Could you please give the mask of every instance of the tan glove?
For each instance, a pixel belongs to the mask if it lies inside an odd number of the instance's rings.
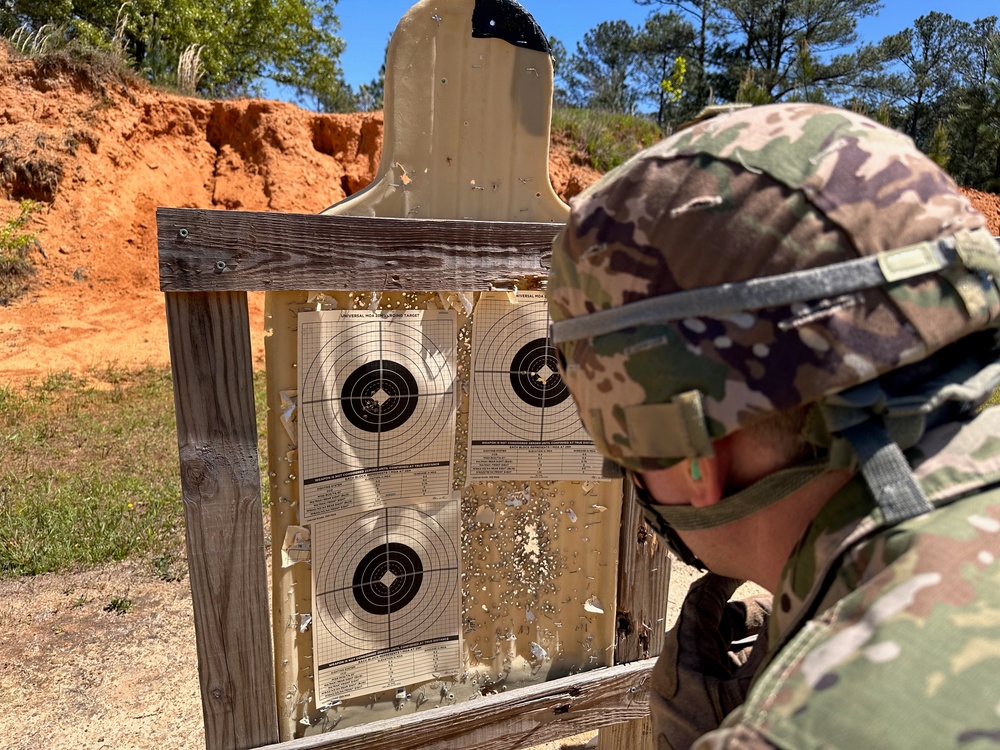
[[[665,644],[652,675],[651,711],[656,750],[686,750],[702,735],[718,727],[726,715],[743,703],[754,674],[767,652],[767,620],[771,611],[771,596],[756,597],[740,601],[728,601],[742,581],[709,573],[693,583],[683,603],[677,624],[667,634]],[[758,636],[754,644],[741,646],[733,644],[754,635]]]

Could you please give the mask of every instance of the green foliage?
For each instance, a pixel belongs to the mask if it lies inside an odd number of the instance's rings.
[[[947,169],[950,160],[948,132],[943,122],[938,121],[933,134],[927,153],[929,157],[943,169]]]
[[[728,33],[717,0],[634,0],[639,5],[669,8],[666,15],[675,14],[690,26],[690,41],[681,53],[686,59],[686,82],[684,95],[674,108],[675,119],[682,122],[692,119],[701,109],[712,101],[726,100],[735,94],[736,81],[730,81],[724,71],[726,67],[725,61],[733,53],[726,38]]]
[[[936,106],[947,115],[947,126],[952,158],[948,166],[956,179],[962,184],[993,191],[1000,190],[1000,27],[997,16],[990,16],[973,22],[967,59],[961,69],[962,85],[958,90],[948,92]]]
[[[682,57],[675,57],[673,66],[670,71],[670,75],[660,81],[660,88],[667,96],[671,101],[677,101],[684,93],[684,77],[687,73],[687,61]]]
[[[905,110],[905,130],[919,145],[925,147],[929,144],[933,131],[932,122],[942,114],[936,111],[936,104],[947,92],[957,88],[959,72],[967,60],[970,25],[943,13],[933,11],[916,19],[913,27],[887,37],[879,45],[887,61],[898,64],[887,74],[874,76],[868,83],[870,87],[878,89],[889,102]]]
[[[939,164],[945,165],[960,184],[987,190],[1000,190],[1000,28],[996,15],[966,23],[943,13],[931,12],[915,20],[913,27],[884,38],[879,45],[891,65],[885,70],[865,77],[863,85],[869,109],[877,112],[879,121],[905,132]]]
[[[805,40],[800,40],[798,54],[795,60],[795,89],[786,96],[787,100],[827,104],[831,103],[824,87],[816,86],[817,78],[821,73],[822,67]]]
[[[735,102],[740,103],[758,105],[768,104],[774,101],[767,88],[759,83],[752,69],[748,69],[745,73],[743,78],[737,91]]]
[[[603,173],[617,166],[642,149],[652,145],[662,138],[662,133],[655,123],[645,117],[620,113],[612,113],[596,110],[573,108],[557,108],[553,111],[552,126],[553,130],[565,133],[569,138],[577,143],[579,149],[587,154],[591,166]]]
[[[0,541],[0,576],[15,576],[101,563],[178,544],[181,509],[174,425],[169,405],[172,401],[170,380],[161,373],[146,371],[128,379],[109,371],[93,383],[65,374],[54,374],[20,392],[8,386],[0,390]]]
[[[858,19],[876,14],[880,6],[879,0],[758,0],[752,3],[745,0],[634,0],[641,5],[653,5],[675,9],[694,21],[694,39],[689,51],[691,103],[703,106],[712,100],[779,101],[791,98],[810,101],[826,101],[849,90],[864,72],[877,69],[882,60],[876,47],[864,46],[847,52],[857,41],[856,28]]]
[[[567,80],[568,68],[568,54],[565,46],[557,37],[549,35],[548,40],[553,67],[554,89],[553,96],[554,106],[566,106],[568,99],[568,86],[573,85]]]
[[[327,109],[353,102],[338,63],[345,44],[337,35],[339,23],[334,12],[335,0],[126,0],[8,0],[0,6],[0,25],[9,36],[21,27],[34,40],[42,29],[56,29],[59,49],[73,43],[87,48],[104,50],[130,64],[152,83],[191,89],[192,82],[200,92],[215,96],[253,95],[261,92],[261,80],[267,78],[295,90],[300,97]]]
[[[788,100],[840,104],[909,134],[920,148],[949,170],[960,184],[992,191],[1000,190],[1000,24],[995,14],[968,23],[936,10],[916,19],[912,27],[886,37],[877,44],[858,44],[856,29],[858,20],[878,13],[879,0],[759,0],[634,0],[637,4],[662,9],[649,17],[663,28],[673,24],[676,33],[685,22],[690,32],[680,54],[686,65],[680,97],[672,87],[659,85],[667,76],[630,79],[637,88],[631,99],[658,103],[657,121],[669,132],[671,122],[688,120],[705,104],[732,101],[759,104]],[[591,87],[568,91],[566,99],[581,105],[600,106]],[[634,45],[638,45],[643,30],[633,29]],[[647,51],[637,70],[655,57]],[[626,40],[618,39],[616,48],[627,48]],[[665,72],[666,58],[658,61]]]
[[[693,27],[679,15],[672,12],[652,14],[642,27],[634,28],[624,20],[604,22],[591,29],[577,45],[576,52],[567,61],[561,44],[554,48],[556,73],[566,87],[560,87],[557,102],[566,101],[574,106],[618,113],[634,113],[642,101],[651,102],[656,106],[656,124],[662,129],[688,114],[689,106],[682,102],[688,68],[687,58],[695,36]]]
[[[641,98],[654,104],[657,124],[662,130],[688,117],[690,108],[684,100],[687,93],[688,60],[695,36],[693,26],[676,13],[672,12],[652,14],[638,33],[635,44],[638,51],[636,82]]]
[[[85,378],[59,372],[22,388],[0,387],[0,578],[93,566],[104,562],[138,556],[148,558],[158,576],[172,581],[184,574],[183,510],[181,497],[171,373],[152,369],[129,373],[109,368]],[[264,377],[259,373],[255,380],[258,419],[263,421]],[[268,483],[261,483],[266,505]]]
[[[585,34],[568,64],[569,70],[567,77],[571,87],[570,101],[573,105],[617,113],[633,113],[641,96],[633,80],[640,53],[637,46],[637,31],[624,20],[601,22]]]
[[[740,0],[719,0],[718,5],[733,39],[738,42],[742,57],[733,63],[734,70],[752,71],[759,85],[776,101],[812,88],[836,92],[858,75],[862,59],[862,51],[834,54],[857,42],[856,28],[858,19],[876,14],[880,6],[878,0],[763,0],[750,4]]]
[[[892,123],[892,114],[887,102],[882,102],[875,113],[871,115],[872,118],[881,124],[887,127],[890,127]]]
[[[155,556],[151,561],[152,570],[160,580],[167,582],[174,582],[182,580],[185,576],[187,571],[186,561],[177,551],[171,550],[167,550],[162,554]]]
[[[104,611],[120,615],[125,615],[133,609],[134,605],[131,599],[126,596],[117,595],[111,598],[108,604],[104,607]]]
[[[45,77],[54,77],[65,75],[91,91],[100,94],[104,102],[108,84],[118,84],[127,87],[139,80],[127,57],[110,49],[90,46],[79,39],[66,39],[59,36],[58,43],[48,43],[44,51],[35,56],[35,67],[39,75]]]
[[[35,270],[29,256],[30,250],[37,244],[37,234],[26,229],[32,214],[41,208],[41,203],[28,199],[20,201],[17,215],[0,225],[0,305],[7,305],[26,291]]]
[[[661,92],[665,95],[666,100],[672,103],[679,101],[683,95],[684,91],[683,87],[687,68],[685,58],[680,56],[675,59],[668,75],[662,78],[660,84]]]

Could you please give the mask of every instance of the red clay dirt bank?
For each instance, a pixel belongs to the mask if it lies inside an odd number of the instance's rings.
[[[139,83],[56,59],[44,63],[15,59],[5,45],[0,48],[0,221],[15,214],[19,198],[32,198],[46,205],[31,221],[41,247],[31,255],[38,272],[29,294],[8,307],[0,307],[0,383],[19,382],[53,371],[168,364],[163,296],[158,289],[155,209],[160,206],[315,213],[367,185],[375,175],[382,144],[382,114],[325,115],[308,112],[290,104],[258,100],[210,101],[168,94]],[[553,187],[565,200],[598,178],[560,134],[554,134],[550,166]],[[1000,233],[1000,197],[969,191],[974,203],[991,218],[994,233]],[[263,294],[250,294],[251,323],[257,357],[262,350]]]
[[[29,294],[8,307],[0,307],[0,383],[35,378],[52,371],[168,363],[163,297],[158,288],[155,209],[162,206],[315,213],[367,185],[374,177],[382,144],[382,113],[339,115],[314,114],[287,103],[256,100],[210,101],[167,94],[142,84],[56,61],[41,65],[12,57],[8,47],[0,48],[0,221],[14,215],[20,198],[31,198],[47,204],[32,220],[41,248],[31,255],[38,272]],[[575,161],[566,140],[556,138],[551,161],[553,186],[565,198],[594,181],[599,173]],[[250,305],[256,352],[261,352],[262,294],[253,294]]]

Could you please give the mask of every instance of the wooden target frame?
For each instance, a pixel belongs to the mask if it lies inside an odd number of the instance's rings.
[[[165,291],[200,679],[208,750],[268,747],[300,750],[326,748],[418,748],[527,747],[593,729],[611,727],[605,747],[631,747],[648,732],[649,657],[661,649],[669,574],[669,557],[643,523],[634,503],[625,497],[618,574],[616,665],[406,717],[279,743],[254,400],[247,291],[291,291],[309,287],[417,291],[440,287],[486,291],[495,279],[545,274],[557,225],[547,223],[411,220],[160,208],[157,214],[161,289]]]

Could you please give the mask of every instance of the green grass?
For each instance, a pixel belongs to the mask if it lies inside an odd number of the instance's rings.
[[[996,406],[1000,406],[1000,388],[997,388],[992,394],[982,407],[982,409],[990,408]]]
[[[183,519],[171,378],[168,370],[148,369],[130,373],[110,370],[83,378],[62,373],[19,388],[0,386],[0,578],[92,567],[108,561],[139,557],[148,559],[154,571],[165,579],[177,579],[185,573]],[[255,375],[259,435],[263,428],[264,374]],[[264,454],[263,437],[258,447]],[[267,483],[262,486],[266,501]]]
[[[104,607],[104,611],[120,615],[124,615],[131,611],[134,605],[131,599],[126,596],[119,596],[121,595],[112,597],[108,604]]]
[[[576,143],[581,151],[587,154],[592,167],[601,172],[605,172],[619,165],[639,151],[654,144],[662,138],[662,133],[655,123],[642,116],[606,112],[598,110],[569,108],[558,108],[553,111],[552,130],[563,132]]]

